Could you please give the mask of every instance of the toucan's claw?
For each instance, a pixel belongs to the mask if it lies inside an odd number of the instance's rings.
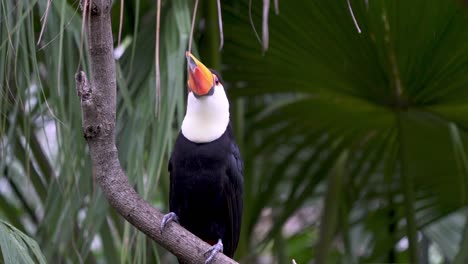
[[[162,234],[167,224],[173,221],[178,222],[178,216],[173,212],[171,212],[165,215],[164,216],[162,220],[160,230],[161,234]]]
[[[209,255],[206,260],[205,263],[205,264],[209,264],[214,258],[218,252],[223,252],[223,244],[221,239],[219,239],[217,244],[213,245],[207,252],[204,253],[205,258],[208,254]]]

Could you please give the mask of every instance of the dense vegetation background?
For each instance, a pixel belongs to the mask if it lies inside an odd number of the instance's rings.
[[[199,4],[193,48],[205,64],[221,72],[229,88],[234,126],[245,164],[245,213],[237,258],[243,263],[290,263],[293,258],[299,263],[365,263],[373,262],[466,263],[468,259],[467,191],[468,185],[468,8],[462,2],[442,0],[392,1],[388,0],[280,1],[278,14],[272,0],[267,17],[262,9],[267,1],[223,0],[224,47],[220,52],[216,1],[205,1]],[[81,113],[74,85],[74,75],[80,68],[89,71],[78,1],[1,0],[0,7],[0,245],[2,261],[8,263],[34,263],[42,260],[48,263],[170,263],[176,259],[125,222],[110,208],[93,179],[91,166],[81,128]],[[120,1],[114,1],[113,16],[118,92],[118,145],[121,163],[140,194],[163,212],[167,211],[168,185],[167,160],[185,110],[185,52],[189,40],[193,1],[179,0],[161,1],[161,98],[157,99],[155,87],[155,42],[156,0],[124,1],[122,23],[120,19]],[[253,25],[260,36],[269,29],[268,46],[257,39]],[[268,28],[262,26],[268,16]],[[119,46],[119,23],[122,27]]]

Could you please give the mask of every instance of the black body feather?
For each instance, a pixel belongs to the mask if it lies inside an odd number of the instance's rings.
[[[207,143],[196,143],[189,141],[181,132],[178,137],[169,163],[170,181],[170,211],[175,213],[179,218],[180,224],[203,240],[213,245],[221,238],[224,245],[223,253],[232,258],[238,244],[241,226],[243,202],[243,166],[238,147],[235,142],[230,123],[224,134],[215,141]]]

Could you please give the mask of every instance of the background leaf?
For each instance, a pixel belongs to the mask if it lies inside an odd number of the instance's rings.
[[[311,263],[317,256],[317,248],[329,248],[323,259],[330,263],[407,262],[446,260],[461,263],[465,260],[467,187],[468,69],[468,10],[463,1],[389,1],[385,0],[279,1],[279,15],[271,2],[268,17],[268,48],[265,52],[256,37],[252,25],[260,32],[264,18],[264,1],[222,0],[224,49],[219,52],[219,33],[215,1],[202,1],[195,26],[194,51],[206,65],[222,72],[231,101],[231,118],[245,164],[245,204],[240,242],[236,257],[243,263],[288,263],[294,258],[299,263]],[[92,176],[92,168],[81,128],[81,113],[75,91],[74,74],[79,70],[89,71],[86,43],[83,39],[81,15],[77,1],[50,1],[19,1],[0,1],[0,181],[0,217],[12,225],[1,224],[2,251],[9,250],[4,259],[21,258],[39,262],[39,246],[48,261],[60,263],[175,263],[174,257],[144,237],[109,208]],[[156,3],[146,0],[124,1],[121,46],[117,42],[120,19],[120,1],[114,1],[112,12],[118,93],[117,140],[120,161],[136,190],[157,208],[167,212],[169,176],[167,170],[167,161],[185,113],[185,53],[189,36],[194,1],[162,1],[160,57],[161,79],[161,111],[156,114],[155,70],[154,66]],[[332,191],[327,179],[336,172],[337,165],[342,169],[341,192],[333,199],[325,197]],[[333,226],[323,223],[328,208],[333,208]],[[320,232],[327,232],[331,239],[320,239]],[[33,242],[18,233],[18,229],[38,242]],[[37,44],[43,24],[42,40]],[[358,32],[352,14],[362,32]]]

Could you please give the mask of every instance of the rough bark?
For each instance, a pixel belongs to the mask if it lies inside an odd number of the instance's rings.
[[[91,82],[88,81],[84,72],[77,73],[75,77],[78,96],[80,97],[83,117],[83,132],[88,144],[93,166],[93,172],[110,205],[131,224],[144,233],[153,240],[171,252],[179,258],[190,263],[204,263],[205,259],[204,253],[211,247],[176,223],[169,224],[161,234],[160,225],[163,214],[142,199],[133,189],[121,167],[115,143],[116,95],[115,65],[113,55],[113,43],[110,14],[111,0],[82,0],[81,4],[85,21],[84,28],[87,32],[87,36],[91,65]],[[218,254],[212,263],[238,263],[222,254]],[[88,3],[92,3],[90,9]]]

